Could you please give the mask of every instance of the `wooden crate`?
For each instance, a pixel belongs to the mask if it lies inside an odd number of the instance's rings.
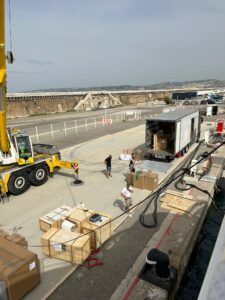
[[[55,228],[50,228],[48,231],[43,234],[41,238],[42,252],[43,255],[50,256],[50,246],[49,241],[52,236],[59,230]]]
[[[62,205],[62,206],[54,210],[54,212],[61,215],[65,217],[68,217],[73,211],[75,209],[68,206]]]
[[[111,215],[109,215],[105,213],[98,213],[101,215],[106,219],[102,222],[100,222],[94,223],[89,221],[85,222],[82,226],[82,231],[84,234],[89,233],[89,234],[91,238],[91,247],[92,249],[96,249],[100,247],[103,243],[111,237],[112,232],[112,228],[111,219],[112,219]]]
[[[88,221],[90,217],[94,214],[94,211],[90,210],[86,210],[81,208],[75,208],[68,218],[66,219],[69,221],[74,222],[80,224],[80,225],[82,229],[82,224],[87,221]]]
[[[60,221],[62,216],[58,215],[57,215],[54,217],[49,217],[52,216],[52,213],[50,216],[48,215],[44,216],[39,219],[39,223],[40,229],[41,231],[46,232],[51,228],[53,227],[54,228],[60,228],[60,223],[61,225]]]
[[[51,228],[48,232],[44,233],[41,239],[42,249],[42,253],[45,255],[66,261],[78,264],[82,264],[87,258],[91,254],[90,236],[88,235],[82,236],[82,234],[73,232],[63,229],[57,229]]]
[[[76,239],[80,234],[79,233],[71,232],[67,230],[61,229],[59,229],[50,239],[49,244],[50,252],[50,256],[59,259],[70,262],[72,262],[73,259],[72,254],[72,245]]]
[[[40,230],[45,232],[49,230],[51,227],[60,229],[61,224],[63,220],[64,220],[73,212],[73,208],[63,205],[61,207],[57,208],[53,211],[40,218],[39,221]]]
[[[78,239],[72,244],[72,262],[76,264],[83,264],[86,259],[87,259],[91,252],[91,242],[89,234],[84,236],[80,235]]]

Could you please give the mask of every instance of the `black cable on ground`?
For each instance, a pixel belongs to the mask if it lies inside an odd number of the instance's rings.
[[[202,139],[196,149],[186,158],[187,159],[180,164],[184,164],[184,167],[181,168],[173,172],[170,176],[169,181],[167,178],[163,181],[162,181],[161,185],[166,181],[164,185],[161,190],[152,196],[149,201],[142,213],[141,213],[139,218],[141,225],[147,228],[152,228],[157,227],[158,223],[157,218],[157,205],[158,199],[160,195],[168,186],[171,182],[171,178],[172,179],[180,172],[182,172],[182,179],[184,175],[185,175],[187,171],[189,171],[188,167],[189,167],[193,159],[200,147],[203,141]],[[145,220],[146,218],[146,213],[150,207],[152,203],[153,201],[154,203],[154,210],[152,214],[153,222],[154,223],[148,224],[147,224]]]
[[[205,158],[201,158],[201,159],[192,165],[188,168],[185,168],[184,171],[180,169],[175,172],[175,174],[180,172],[182,173],[175,176],[175,177],[171,179],[171,176],[170,179],[164,185],[159,187],[155,192],[153,192],[141,201],[128,210],[128,211],[132,210],[142,204],[146,201],[150,199],[155,195],[160,195],[166,187],[181,176],[183,175],[189,170],[196,165],[202,162]],[[99,229],[94,229],[76,238],[71,239],[63,242],[66,243],[67,243],[78,240],[80,238],[81,238],[86,235],[89,235]],[[102,227],[103,227],[118,219],[124,215],[128,213],[126,212],[124,212],[122,213],[111,220],[102,225]],[[208,155],[210,155],[217,150],[223,145],[225,144],[225,141],[223,142],[211,151],[210,151]],[[45,247],[47,246],[39,245],[29,245],[28,243],[28,247],[36,248],[40,248]],[[56,244],[54,245],[61,245],[61,243]],[[157,204],[155,209],[156,211],[157,209]],[[166,179],[163,180],[163,181],[164,182]],[[148,201],[150,202],[152,200]],[[149,205],[149,204],[150,203],[146,204]]]

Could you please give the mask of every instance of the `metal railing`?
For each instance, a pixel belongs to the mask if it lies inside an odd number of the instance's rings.
[[[48,138],[53,139],[60,136],[65,136],[73,134],[77,134],[82,132],[86,132],[89,130],[97,129],[106,126],[110,125],[117,122],[137,120],[142,120],[142,113],[141,108],[137,110],[126,110],[119,112],[113,113],[109,113],[105,112],[104,114],[97,116],[88,118],[80,119],[73,119],[65,121],[43,125],[39,125],[26,129],[27,133],[31,136],[33,142],[40,142],[42,138]]]

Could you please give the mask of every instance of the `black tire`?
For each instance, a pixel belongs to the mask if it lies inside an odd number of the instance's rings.
[[[35,186],[39,186],[43,184],[48,181],[49,176],[48,176],[49,174],[47,166],[45,164],[41,164],[39,165],[38,165],[33,169],[29,175],[29,180],[31,184]]]
[[[30,186],[28,175],[24,172],[19,173],[13,174],[10,177],[8,185],[8,189],[11,194],[15,195],[19,195],[25,192]]]

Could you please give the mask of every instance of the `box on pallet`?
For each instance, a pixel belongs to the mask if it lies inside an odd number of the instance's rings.
[[[82,264],[87,258],[91,252],[90,239],[90,235],[81,235],[83,234],[67,231],[69,230],[61,229],[51,228],[48,232],[44,233],[41,238],[42,250],[43,255],[45,255],[63,260],[77,264]]]
[[[6,283],[8,294],[8,300],[17,300],[21,299],[40,282],[40,274],[39,263],[38,258],[36,254],[28,250],[9,241],[2,237],[0,237],[0,279]]]
[[[135,173],[133,172],[129,172],[127,175],[127,183],[133,185],[133,177]]]
[[[164,137],[164,139],[158,139],[158,149],[161,150],[166,150],[167,148],[167,141]]]
[[[145,175],[142,173],[138,174],[140,173],[133,173],[133,187],[141,189],[144,189],[144,179]]]
[[[102,221],[95,222],[86,221],[82,226],[82,232],[85,234],[89,233],[91,238],[91,247],[92,249],[96,249],[100,247],[103,243],[111,237],[112,233],[112,224],[111,222],[112,216],[106,213],[104,213],[100,212],[99,215],[101,215],[101,219]]]
[[[145,174],[144,181],[144,189],[150,190],[153,191],[157,189],[158,187],[158,174],[153,172],[149,172]]]

